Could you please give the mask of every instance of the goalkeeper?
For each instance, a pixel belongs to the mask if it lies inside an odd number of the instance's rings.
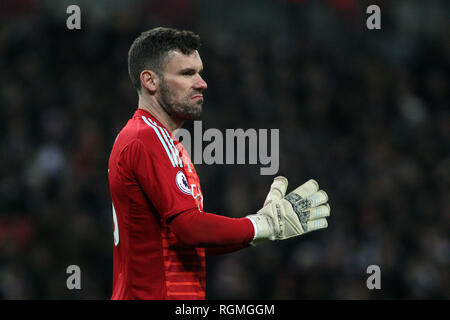
[[[310,180],[288,193],[288,180],[283,177],[275,177],[262,208],[241,218],[231,218],[203,211],[203,197],[199,179],[188,154],[181,143],[174,137],[173,131],[182,126],[184,121],[200,117],[203,103],[203,92],[208,86],[201,76],[203,65],[198,50],[200,46],[199,36],[191,32],[165,28],[155,28],[141,34],[133,43],[128,54],[128,69],[131,80],[138,94],[138,107],[134,114],[117,136],[112,149],[108,165],[108,174],[113,216],[113,290],[111,299],[205,299],[205,256],[232,252],[266,240],[276,241],[298,236],[327,227],[327,218],[330,213],[327,194],[321,190],[316,180]]]

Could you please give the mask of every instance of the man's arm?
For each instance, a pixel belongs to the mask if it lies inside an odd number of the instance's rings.
[[[263,208],[256,213],[243,218],[230,218],[209,213],[203,213],[193,210],[180,214],[172,220],[171,227],[174,232],[182,242],[195,246],[229,246],[247,246],[263,240],[282,240],[297,236],[328,227],[327,218],[330,214],[330,207],[327,203],[328,199],[327,193],[320,189],[317,182],[312,179],[300,186],[286,196],[285,195],[288,183],[287,179],[283,177],[276,177],[266,198]]]
[[[247,218],[231,218],[215,214],[203,212],[196,210],[191,210],[179,214],[169,221],[170,228],[181,242],[191,246],[202,247],[228,247],[228,249],[233,249],[230,247],[247,247],[254,237],[254,228],[252,222]]]

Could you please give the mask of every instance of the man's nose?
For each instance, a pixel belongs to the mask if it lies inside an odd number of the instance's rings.
[[[194,88],[197,90],[206,90],[207,88],[207,84],[199,74],[198,77],[198,78],[194,85]]]

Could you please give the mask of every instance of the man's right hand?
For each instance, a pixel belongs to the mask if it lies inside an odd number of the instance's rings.
[[[297,188],[286,196],[285,195],[288,185],[288,181],[285,177],[279,176],[274,179],[269,192],[266,198],[263,208],[258,211],[257,214],[247,216],[252,222],[255,228],[255,235],[253,243],[266,239],[273,240],[282,240],[302,235],[309,232],[325,228],[327,228],[328,224],[326,219],[330,214],[330,207],[328,203],[328,197],[325,191],[319,189],[318,183],[313,178]]]

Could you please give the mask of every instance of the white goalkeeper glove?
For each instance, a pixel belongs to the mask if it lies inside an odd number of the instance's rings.
[[[327,228],[328,224],[326,219],[330,214],[330,207],[327,203],[328,197],[325,191],[319,189],[318,183],[313,178],[297,188],[285,197],[288,181],[285,177],[279,176],[274,179],[263,206],[256,214],[247,216],[253,223],[255,230],[255,235],[252,243],[267,239],[272,240],[282,240],[297,236],[320,229]]]

